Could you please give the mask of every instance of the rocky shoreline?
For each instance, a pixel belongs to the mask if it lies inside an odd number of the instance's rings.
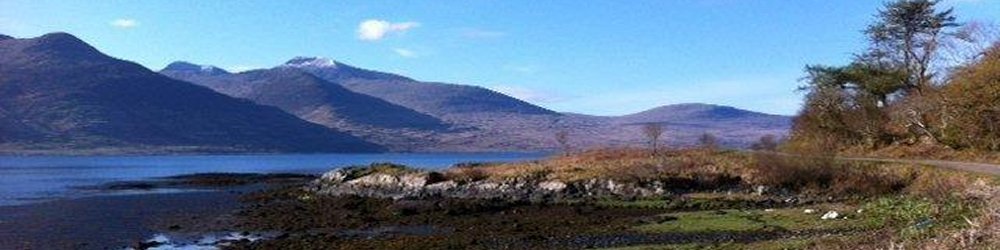
[[[674,178],[634,181],[594,178],[572,181],[551,180],[541,176],[514,177],[494,179],[490,178],[454,178],[439,172],[414,170],[398,165],[385,164],[366,167],[354,167],[335,169],[324,174],[308,186],[307,190],[316,194],[336,196],[353,195],[365,197],[403,199],[419,199],[437,197],[468,199],[500,199],[516,201],[552,201],[605,198],[624,199],[636,199],[662,197],[693,191],[733,192],[755,192],[761,195],[767,187],[748,188],[742,185],[738,177],[722,177],[709,180]]]
[[[859,233],[863,229],[861,220],[847,220],[842,216],[819,216],[824,211],[853,211],[858,207],[855,201],[792,192],[785,189],[756,185],[722,171],[671,175],[645,175],[641,178],[630,178],[637,175],[562,175],[549,172],[515,171],[508,165],[463,165],[441,170],[416,169],[394,164],[380,163],[366,166],[338,168],[317,176],[215,174],[190,176],[168,180],[159,186],[170,186],[177,182],[207,185],[244,185],[264,182],[281,183],[240,196],[240,209],[229,215],[226,223],[218,225],[211,231],[199,232],[196,225],[180,223],[160,230],[158,235],[213,235],[239,233],[253,238],[233,240],[216,237],[219,241],[185,244],[174,237],[162,242],[154,238],[134,244],[136,250],[154,246],[213,246],[220,249],[567,249],[622,247],[638,245],[690,244],[702,246],[780,242],[796,238],[819,238]]]

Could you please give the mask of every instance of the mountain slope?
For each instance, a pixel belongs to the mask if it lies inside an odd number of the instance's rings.
[[[350,91],[339,85],[331,83],[310,74],[294,68],[280,68],[254,70],[237,74],[222,73],[202,70],[215,68],[198,66],[196,73],[183,68],[190,68],[190,64],[179,62],[170,65],[160,72],[165,75],[208,87],[219,92],[236,97],[248,99],[260,104],[275,106],[309,121],[335,128],[341,125],[348,126],[394,128],[435,129],[445,129],[447,125],[435,118],[380,99]]]
[[[297,57],[285,63],[283,67],[299,68],[326,80],[340,84],[349,89],[356,92],[380,98],[387,101],[447,120],[461,120],[470,114],[489,113],[507,113],[537,115],[560,115],[557,113],[485,88],[474,86],[441,83],[421,82],[402,76],[357,68],[328,59],[309,57]]]
[[[410,151],[417,147],[435,143],[432,137],[435,133],[447,130],[450,126],[437,118],[373,97],[353,92],[337,84],[326,81],[296,68],[282,67],[255,70],[234,74],[218,70],[214,67],[197,65],[184,62],[174,62],[159,73],[175,78],[208,87],[221,93],[235,97],[247,99],[259,104],[277,107],[302,119],[328,127],[344,131],[398,151]]]
[[[457,129],[432,135],[434,143],[413,149],[419,151],[498,151],[549,150],[558,148],[553,136],[560,131],[571,132],[574,147],[584,148],[610,146],[640,146],[645,144],[640,125],[646,123],[660,123],[668,127],[668,143],[675,145],[694,145],[702,133],[714,133],[724,145],[739,147],[749,145],[763,135],[771,134],[783,136],[790,126],[790,118],[753,112],[722,106],[702,104],[669,105],[630,115],[609,117],[557,113],[508,96],[479,87],[451,84],[422,82],[403,76],[358,68],[328,59],[298,56],[278,68],[294,68],[303,70],[357,92],[364,93],[432,115],[455,125]]]
[[[731,107],[725,106],[695,103],[688,103],[684,104],[667,105],[632,114],[616,117],[616,121],[620,123],[661,123],[722,124],[727,123],[750,124],[756,124],[760,126],[765,126],[782,127],[786,128],[790,127],[791,121],[789,117],[785,116],[767,114],[739,109]]]
[[[106,56],[77,38],[65,33],[54,33],[31,39],[0,39],[0,125],[0,148],[13,151],[26,149],[49,150],[81,150],[105,147],[138,148],[149,148],[154,151],[158,148],[179,147],[208,151],[270,152],[366,152],[382,150],[379,146],[366,142],[355,137],[301,120],[276,108],[264,106],[222,95],[209,89],[169,78],[148,70],[139,65]]]
[[[609,117],[610,122],[622,128],[617,137],[629,137],[631,142],[642,142],[646,139],[642,136],[641,128],[643,124],[654,123],[664,126],[666,139],[669,144],[683,146],[697,145],[700,135],[707,133],[716,136],[722,145],[732,147],[747,147],[764,135],[785,136],[791,127],[791,117],[786,116],[766,114],[725,106],[696,103],[688,103],[662,106],[633,114],[615,117]]]

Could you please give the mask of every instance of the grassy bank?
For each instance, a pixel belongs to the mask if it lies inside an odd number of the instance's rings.
[[[246,246],[298,246],[317,248],[338,248],[365,247],[399,249],[475,248],[486,249],[498,247],[528,249],[628,247],[642,249],[746,249],[829,248],[872,249],[899,246],[914,248],[949,242],[962,247],[987,246],[995,241],[986,229],[993,226],[994,180],[988,177],[924,166],[839,161],[821,157],[787,157],[731,151],[697,150],[668,151],[656,154],[635,148],[591,151],[531,162],[502,164],[465,164],[430,174],[437,183],[449,181],[464,183],[530,179],[539,182],[595,182],[638,183],[659,182],[668,190],[661,195],[638,197],[598,196],[569,199],[533,200],[460,199],[439,197],[393,199],[372,197],[314,195],[298,188],[261,194],[246,198],[251,206],[240,213],[242,230],[287,232],[285,237]],[[396,165],[378,164],[349,171],[348,180],[376,174],[392,176],[412,175],[421,171]],[[822,219],[833,211],[838,215]]]

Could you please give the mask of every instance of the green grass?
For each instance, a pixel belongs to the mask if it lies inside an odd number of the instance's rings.
[[[623,200],[613,199],[604,199],[596,202],[596,205],[608,207],[618,207],[639,208],[662,209],[674,208],[676,203],[678,203],[678,200],[662,199],[644,199],[627,201]]]
[[[866,218],[869,224],[891,226],[899,229],[899,235],[906,239],[915,239],[933,236],[935,231],[955,229],[967,226],[964,218],[974,218],[979,208],[976,204],[971,204],[967,201],[963,201],[956,198],[936,201],[911,197],[903,197],[899,198],[881,198],[865,204]]]
[[[607,250],[700,250],[704,249],[721,250],[753,249],[758,250],[773,250],[796,249],[806,249],[815,244],[809,239],[803,239],[784,239],[769,241],[764,241],[745,244],[731,243],[709,244],[682,244],[660,245],[645,245],[616,248],[612,248]]]
[[[778,230],[783,231],[829,230],[840,230],[861,229],[868,225],[868,221],[860,219],[854,213],[844,209],[838,210],[842,214],[847,214],[847,219],[820,220],[820,218],[828,209],[816,209],[817,213],[809,214],[804,213],[802,208],[791,208],[787,209],[776,209],[772,211],[756,210],[720,210],[673,213],[667,215],[677,219],[658,223],[646,224],[635,227],[636,230],[651,233],[700,233],[723,232],[746,232]]]
[[[353,166],[346,168],[347,172],[347,180],[358,178],[372,174],[378,173],[396,176],[417,172],[417,170],[404,165],[389,163],[373,163],[366,166]]]
[[[743,194],[723,194],[701,193],[691,193],[681,197],[666,199],[643,199],[633,200],[605,199],[597,201],[595,204],[600,206],[611,207],[641,208],[648,209],[683,210],[685,211],[694,210],[710,210],[754,207],[758,197],[754,197]]]

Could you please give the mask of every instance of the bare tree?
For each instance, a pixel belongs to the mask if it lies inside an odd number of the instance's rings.
[[[658,123],[648,123],[643,126],[642,130],[644,135],[647,139],[649,143],[652,150],[653,154],[657,154],[659,143],[660,137],[662,136],[664,129],[662,124]]]
[[[564,130],[563,130],[556,132],[555,137],[556,142],[558,143],[564,154],[568,155],[571,149],[570,150],[569,137],[569,132]]]
[[[759,141],[751,145],[751,149],[761,151],[775,151],[779,144],[777,137],[773,135],[768,134],[763,136],[759,138]]]
[[[702,134],[699,138],[699,143],[701,147],[705,149],[714,150],[718,148],[718,140],[715,135],[707,132]]]
[[[987,51],[995,43],[1000,40],[1000,28],[997,24],[978,21],[972,21],[962,25],[953,34],[954,39],[947,39],[941,43],[942,52],[940,70],[950,70],[977,62],[985,56]]]

